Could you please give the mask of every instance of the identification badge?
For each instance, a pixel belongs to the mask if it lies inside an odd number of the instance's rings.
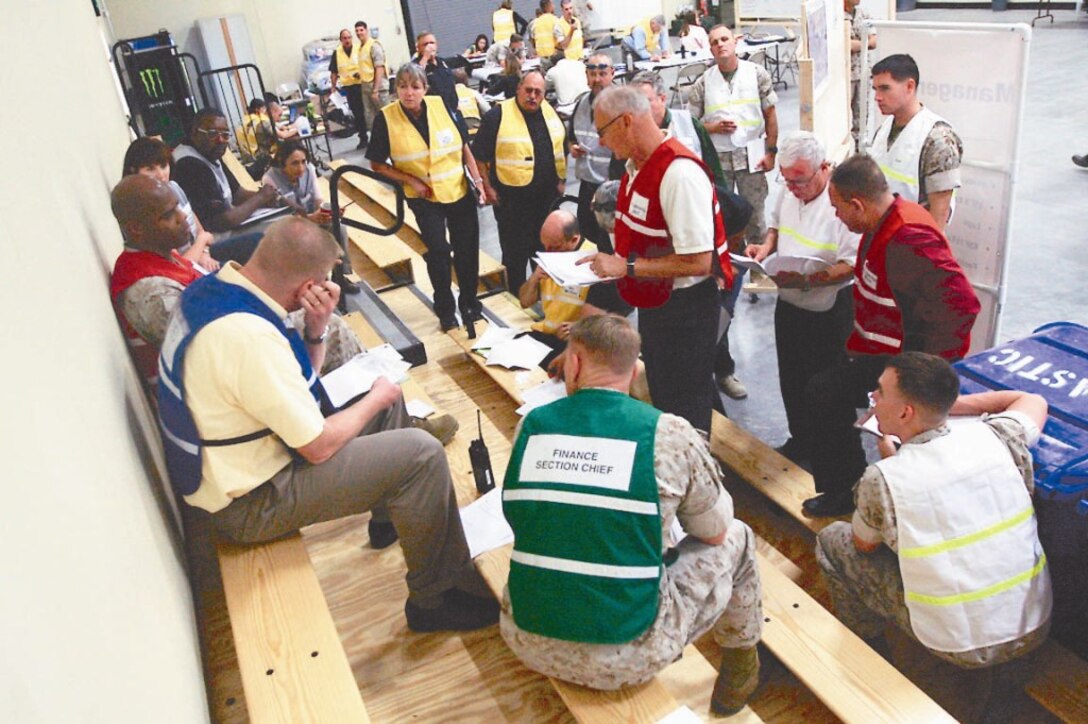
[[[647,216],[649,202],[647,198],[636,192],[632,192],[629,203],[629,210],[630,215],[639,220],[645,221]]]
[[[584,437],[553,434],[532,435],[525,446],[519,475],[521,480],[566,485],[575,485],[620,491],[629,491],[637,446],[636,442],[608,438]]]
[[[454,132],[447,129],[441,129],[436,134],[436,140],[439,146],[444,146],[451,145],[454,141]]]

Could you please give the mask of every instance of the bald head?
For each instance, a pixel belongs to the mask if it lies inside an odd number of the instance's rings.
[[[169,186],[154,178],[140,174],[125,176],[111,192],[111,208],[128,246],[169,257],[171,250],[189,243],[191,234],[187,220],[178,207],[178,199]]]
[[[247,264],[247,268],[260,274],[264,278],[275,280],[275,284],[292,287],[309,280],[324,279],[341,255],[341,249],[331,234],[309,220],[299,217],[291,217],[276,221],[271,225]]]
[[[540,232],[541,243],[546,251],[553,252],[570,251],[576,248],[580,242],[579,229],[576,218],[571,212],[560,209],[552,212],[547,216]]]

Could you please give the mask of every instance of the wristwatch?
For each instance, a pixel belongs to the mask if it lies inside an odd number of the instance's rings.
[[[768,146],[766,147],[766,151],[770,153],[777,154],[778,150],[779,150],[777,146]]]
[[[328,334],[328,326],[327,326],[318,337],[314,338],[309,336],[304,332],[304,340],[306,344],[315,346],[322,344],[326,341]]]
[[[635,277],[635,266],[636,256],[633,252],[629,254],[627,261],[627,266],[626,275],[629,277]]]

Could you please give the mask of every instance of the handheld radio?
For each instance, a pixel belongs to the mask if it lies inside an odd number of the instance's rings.
[[[483,440],[482,431],[481,413],[479,408],[477,412],[478,422],[479,438],[471,441],[469,449],[470,459],[476,487],[480,494],[484,494],[495,488],[495,483],[488,450]]]

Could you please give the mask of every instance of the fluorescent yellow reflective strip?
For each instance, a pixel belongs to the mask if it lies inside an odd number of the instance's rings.
[[[922,558],[957,549],[988,538],[1010,529],[1030,519],[1033,513],[1033,508],[1030,504],[1027,508],[1012,517],[976,532],[936,544],[899,550],[900,556],[907,558]]]
[[[803,245],[814,249],[834,251],[838,248],[836,243],[832,242],[820,242],[804,236],[791,227],[779,226],[779,232],[788,234]]]
[[[882,164],[880,167],[884,175],[912,186],[918,186],[918,179],[915,177],[900,173],[888,166]]]
[[[948,606],[976,601],[991,597],[1014,587],[1037,576],[1042,570],[1047,562],[1044,554],[1034,567],[1009,579],[995,584],[977,591],[947,596],[930,596],[906,591],[906,599],[919,603],[935,606]]]
[[[723,101],[723,102],[711,105],[704,109],[704,115],[717,110],[721,110],[726,108],[749,104],[755,105],[760,103],[759,98],[742,98]]]

